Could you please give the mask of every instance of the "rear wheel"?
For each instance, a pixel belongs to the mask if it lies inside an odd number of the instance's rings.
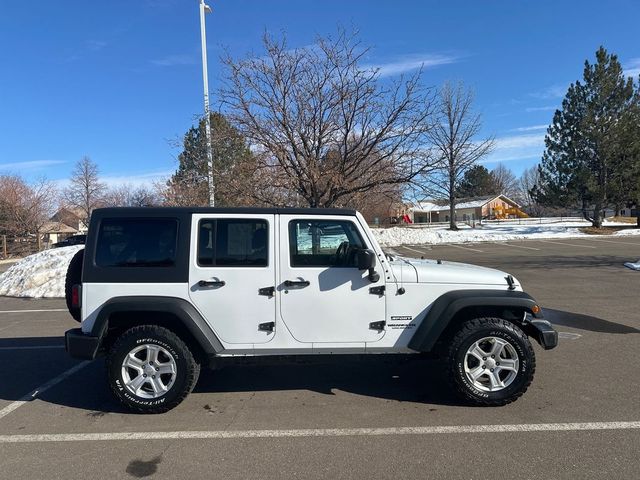
[[[523,395],[532,381],[535,369],[535,352],[526,334],[514,324],[498,318],[478,318],[466,322],[454,336],[450,344],[447,355],[447,362],[449,370],[448,378],[456,392],[465,399],[478,405],[497,406],[508,404]]]
[[[109,384],[114,395],[128,409],[141,413],[163,413],[177,406],[193,389],[198,379],[200,368],[188,347],[176,334],[165,328],[154,325],[145,325],[132,328],[124,332],[114,343],[107,358]]]

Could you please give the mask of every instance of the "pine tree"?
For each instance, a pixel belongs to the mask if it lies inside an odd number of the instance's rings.
[[[253,155],[245,139],[239,131],[228,122],[224,115],[215,112],[210,114],[213,161],[213,174],[216,191],[215,198],[217,206],[236,206],[248,203],[244,189],[252,172]],[[164,193],[166,202],[170,204],[207,206],[209,202],[208,183],[208,164],[206,151],[205,121],[203,117],[197,127],[193,126],[185,133],[182,144],[183,151],[178,155],[178,168],[167,184],[167,188]]]
[[[474,165],[465,172],[456,193],[458,198],[487,196],[501,193],[496,191],[494,179],[488,169],[482,165]]]
[[[540,186],[536,193],[538,201],[548,206],[563,206],[578,204],[586,218],[596,227],[601,227],[603,218],[602,211],[620,195],[620,184],[614,180],[625,174],[625,163],[621,158],[630,146],[623,135],[631,120],[630,115],[638,98],[632,79],[625,76],[616,55],[610,54],[601,46],[596,53],[596,63],[585,62],[583,82],[578,81],[571,85],[562,104],[562,109],[557,111],[545,139],[546,148],[540,167]]]

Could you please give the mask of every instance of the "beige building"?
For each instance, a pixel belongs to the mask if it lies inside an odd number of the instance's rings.
[[[456,214],[456,221],[476,221],[486,219],[503,219],[510,218],[527,217],[528,215],[522,211],[519,204],[504,195],[481,197],[466,199],[460,199],[455,206]],[[407,211],[410,220],[414,223],[427,223],[448,222],[450,213],[448,201],[438,200],[427,200],[417,203],[409,207]]]

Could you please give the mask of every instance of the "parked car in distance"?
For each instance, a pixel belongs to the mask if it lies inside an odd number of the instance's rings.
[[[74,235],[52,245],[52,248],[57,248],[78,245],[84,245],[86,242],[87,235],[82,234],[80,235]]]

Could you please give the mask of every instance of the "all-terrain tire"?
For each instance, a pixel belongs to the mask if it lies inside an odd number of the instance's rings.
[[[72,305],[72,289],[74,285],[81,284],[82,279],[81,279],[84,254],[84,249],[81,249],[73,256],[67,269],[65,280],[65,298],[67,307],[69,312],[74,319],[79,322],[81,321],[81,309]]]
[[[534,350],[526,334],[516,325],[500,318],[477,318],[465,322],[453,337],[446,352],[447,378],[453,389],[462,399],[472,404],[483,406],[501,406],[513,402],[525,393],[533,379],[536,367]],[[487,338],[500,339],[513,347],[508,350],[517,353],[518,364],[517,373],[508,385],[495,391],[488,391],[479,383],[489,383],[489,368],[479,382],[474,382],[470,379],[465,370],[465,361],[469,370],[469,362],[474,360],[468,355],[468,351],[475,343]],[[484,369],[482,358],[479,358],[479,366]],[[500,358],[489,360],[491,365]]]
[[[167,412],[182,402],[193,389],[199,377],[200,365],[196,360],[185,342],[171,330],[155,325],[140,325],[125,331],[118,337],[109,351],[106,361],[109,386],[117,400],[128,409],[138,413],[154,414]],[[123,362],[130,353],[146,346],[158,348],[171,356],[175,366],[175,378],[167,392],[153,398],[133,393],[125,384]]]

